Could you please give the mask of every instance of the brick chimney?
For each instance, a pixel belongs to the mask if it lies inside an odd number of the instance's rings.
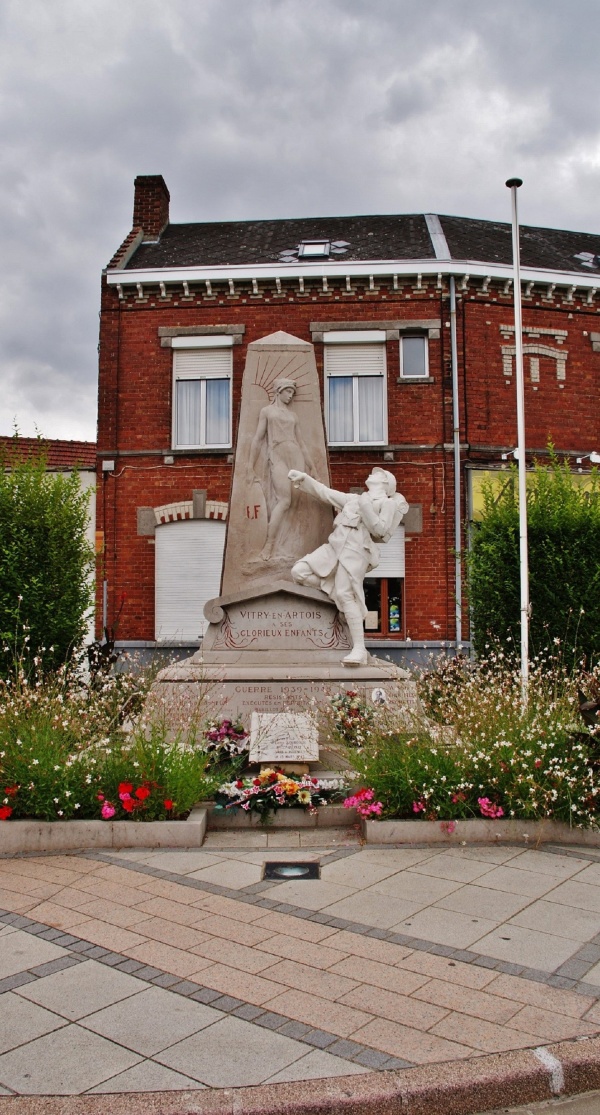
[[[143,241],[157,241],[169,222],[169,209],[170,195],[162,175],[142,175],[135,178],[134,187],[134,197],[133,228],[143,228]]]

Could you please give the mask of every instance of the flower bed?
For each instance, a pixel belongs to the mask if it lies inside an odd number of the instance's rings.
[[[527,702],[523,703],[520,672],[509,668],[501,655],[486,662],[471,663],[459,660],[422,680],[420,693],[425,713],[414,712],[411,723],[396,721],[388,710],[379,710],[361,746],[350,753],[363,788],[354,794],[386,821],[409,823],[443,822],[447,825],[490,822],[482,831],[493,833],[514,819],[521,827],[549,820],[562,823],[564,832],[597,829],[600,815],[600,731],[596,721],[586,725],[579,715],[578,690],[594,694],[600,678],[600,671],[571,675],[551,658],[532,662]]]

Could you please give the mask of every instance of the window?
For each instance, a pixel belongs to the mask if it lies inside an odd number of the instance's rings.
[[[423,335],[408,335],[402,337],[400,341],[400,377],[406,379],[427,378],[429,374],[428,363],[428,338]]]
[[[173,414],[173,447],[178,449],[193,448],[227,448],[231,446],[231,428],[232,336],[195,337],[189,336],[173,338],[174,361]]]
[[[365,634],[369,637],[401,637],[403,629],[403,580],[399,578],[367,578],[364,582],[365,602],[368,610],[365,622]]]
[[[327,240],[308,240],[303,242],[299,245],[298,254],[298,258],[321,258],[328,257],[330,253],[330,242]]]
[[[370,572],[364,583],[365,601],[367,609],[367,615],[365,619],[365,633],[368,638],[402,638],[404,629],[405,527],[400,526],[387,544],[379,544],[380,560],[378,566]]]
[[[329,444],[385,444],[387,440],[385,336],[383,331],[372,330],[359,332],[324,333],[325,406]]]

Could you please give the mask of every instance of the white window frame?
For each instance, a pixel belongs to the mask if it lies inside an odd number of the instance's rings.
[[[200,449],[229,449],[232,445],[232,382],[233,378],[232,355],[233,337],[229,335],[219,335],[197,336],[187,335],[172,338],[173,358],[172,410],[172,448],[182,451]],[[229,380],[229,419],[227,440],[219,443],[204,441],[206,425],[206,384],[209,379]],[[200,385],[200,438],[197,442],[181,444],[177,440],[178,418],[178,383],[187,380],[198,381]],[[185,362],[185,353],[206,353],[207,359],[194,368],[192,361]],[[229,350],[229,359],[216,361],[213,369],[210,365],[210,352],[221,353],[225,349]]]
[[[400,350],[400,378],[408,382],[429,379],[429,338],[427,333],[415,330],[414,332],[408,332],[402,335],[399,342]],[[423,341],[424,345],[425,359],[424,363],[425,369],[421,375],[406,375],[404,371],[404,341],[417,338]]]
[[[388,432],[386,333],[382,330],[329,331],[323,334],[324,350],[324,371],[325,419],[329,445],[350,445],[363,446],[387,444]],[[332,441],[330,434],[330,403],[329,380],[335,377],[353,378],[353,430],[354,436],[351,441]],[[359,402],[358,383],[360,379],[374,376],[382,379],[382,415],[383,437],[374,441],[360,440],[358,436],[360,427],[359,422]],[[357,356],[360,345],[380,346],[381,352],[380,370],[375,371],[353,371],[350,366],[347,371],[342,368],[334,370],[328,367],[328,352],[333,350],[333,346],[347,345],[348,351],[356,346]]]

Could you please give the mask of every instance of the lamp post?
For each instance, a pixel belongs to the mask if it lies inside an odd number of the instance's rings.
[[[528,645],[529,641],[529,586],[528,563],[525,442],[524,385],[522,332],[522,312],[520,270],[520,251],[517,191],[522,184],[522,179],[512,178],[506,181],[506,186],[511,190],[512,204],[512,246],[513,250],[515,342],[517,404],[517,447],[519,507],[519,548],[521,659],[521,688],[523,704],[527,703],[527,692],[529,673]]]

